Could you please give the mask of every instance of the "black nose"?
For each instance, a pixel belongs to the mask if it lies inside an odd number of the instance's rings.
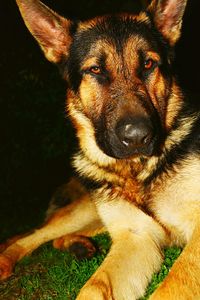
[[[149,119],[140,117],[141,118],[134,118],[120,121],[116,128],[116,133],[121,142],[122,143],[127,147],[136,148],[138,149],[142,147],[147,147],[151,141],[152,139],[153,132],[150,120]]]

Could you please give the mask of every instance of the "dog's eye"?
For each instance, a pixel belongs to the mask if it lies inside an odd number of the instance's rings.
[[[148,59],[144,61],[144,68],[145,70],[149,70],[154,66],[154,62],[153,59]]]
[[[98,66],[93,66],[89,68],[89,72],[95,74],[101,74],[101,72],[102,72],[100,67]]]

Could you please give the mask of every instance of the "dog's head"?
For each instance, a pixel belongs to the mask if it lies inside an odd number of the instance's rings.
[[[17,0],[22,15],[28,28],[39,43],[47,59],[52,62],[60,65],[69,87],[67,96],[69,113],[77,130],[81,147],[92,159],[97,156],[104,160],[113,157],[119,159],[141,156],[150,156],[158,154],[179,110],[179,91],[172,74],[171,68],[172,62],[172,49],[180,35],[183,14],[186,4],[186,0],[154,0],[146,10],[138,15],[125,14],[97,17],[91,20],[79,22],[74,22],[66,19],[53,12],[38,0]]]

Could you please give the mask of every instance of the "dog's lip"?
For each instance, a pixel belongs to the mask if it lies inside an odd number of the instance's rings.
[[[120,142],[120,144],[119,148],[115,146],[116,147],[111,147],[112,149],[112,155],[114,158],[121,159],[126,159],[134,157],[138,157],[142,156],[149,157],[155,156],[159,152],[158,139],[155,135],[148,144],[149,145],[145,145],[138,147],[132,146],[131,148],[131,144],[124,140],[125,141]]]
[[[149,157],[154,156],[154,149],[153,142],[152,144],[148,146],[148,148],[143,147],[142,149],[140,148],[134,148],[128,149],[125,145],[121,145],[123,146],[117,149],[115,146],[115,149],[110,149],[109,154],[107,151],[105,152],[107,155],[116,159],[125,159],[134,158],[138,157],[143,156]]]
[[[143,147],[141,148],[136,148],[129,150],[125,153],[124,153],[121,155],[118,154],[117,156],[119,156],[116,158],[123,159],[134,157],[145,156],[149,157],[153,156],[154,152],[153,146],[152,144],[148,146],[148,148]]]

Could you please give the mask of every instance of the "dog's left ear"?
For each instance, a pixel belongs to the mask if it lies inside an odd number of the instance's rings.
[[[153,0],[148,8],[149,12],[153,15],[153,19],[156,27],[160,31],[163,36],[169,43],[172,47],[176,43],[180,36],[181,32],[182,20],[186,5],[187,1],[188,0]]]
[[[48,60],[54,63],[59,63],[63,58],[67,56],[70,44],[72,39],[70,35],[70,27],[72,22],[60,16],[54,12],[38,0],[16,0],[25,23],[27,27],[32,34],[38,42]]]

